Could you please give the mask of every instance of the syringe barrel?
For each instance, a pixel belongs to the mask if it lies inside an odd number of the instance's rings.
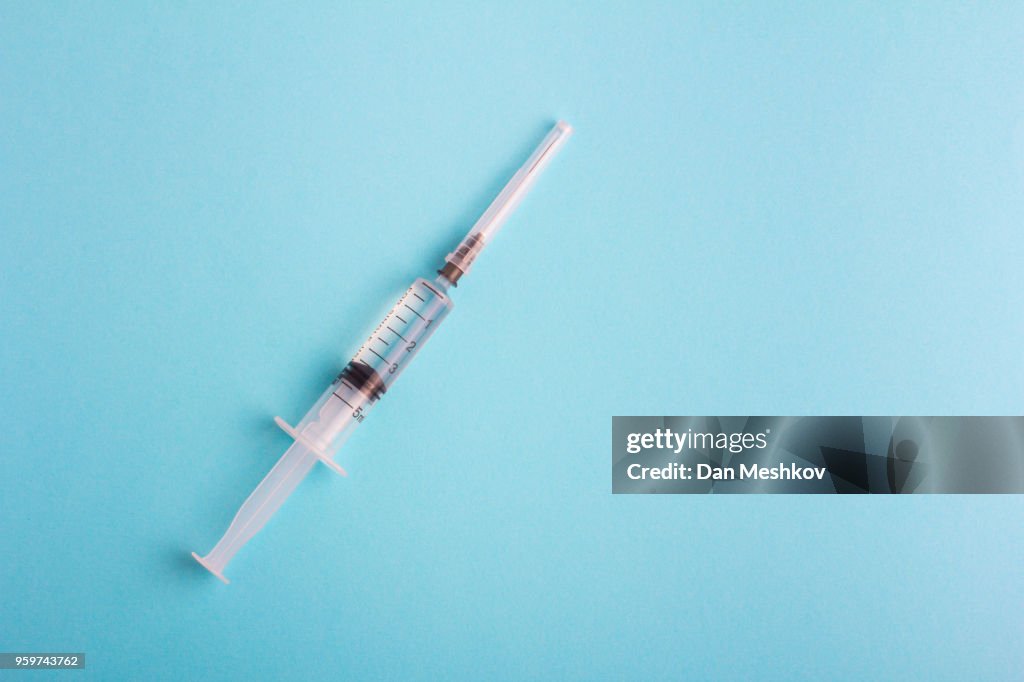
[[[442,278],[432,282],[419,278],[409,288],[305,416],[296,429],[304,439],[313,444],[332,459],[346,440],[409,364],[454,306],[446,291],[446,281]]]

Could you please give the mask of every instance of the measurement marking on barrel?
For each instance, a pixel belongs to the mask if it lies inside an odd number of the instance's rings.
[[[403,304],[403,306],[407,308],[421,319],[425,319],[425,318],[409,306],[407,304]]]
[[[407,324],[407,322],[406,320],[402,318],[396,313],[395,317],[401,321],[402,323]]]
[[[355,407],[336,392],[332,394],[337,397],[343,402],[351,408],[356,409]]]
[[[406,341],[405,337],[404,337],[396,331],[394,330],[389,326],[387,326],[388,331],[389,330],[397,336],[404,341]]]
[[[371,348],[370,351],[370,352],[374,353],[377,357],[386,362],[388,361],[382,356]]]
[[[425,302],[425,299],[420,296],[414,292],[412,292],[412,295],[419,299],[421,302]]]

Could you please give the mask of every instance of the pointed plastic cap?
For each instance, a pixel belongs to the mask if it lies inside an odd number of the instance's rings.
[[[549,132],[527,160],[519,169],[475,224],[456,250],[448,255],[445,262],[460,271],[459,276],[468,272],[477,256],[502,227],[507,219],[527,194],[540,174],[573,132],[572,126],[564,121],[559,121]]]

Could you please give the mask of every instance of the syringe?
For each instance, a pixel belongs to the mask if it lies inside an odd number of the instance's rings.
[[[531,187],[539,174],[571,134],[572,126],[560,121],[552,129],[475,224],[456,249],[447,256],[445,264],[432,281],[417,278],[354,356],[299,423],[294,427],[275,416],[276,424],[293,438],[294,442],[242,505],[223,537],[206,556],[191,555],[203,566],[225,583],[229,582],[223,572],[230,560],[267,522],[318,461],[344,476],[347,472],[332,459],[346,440],[407,366],[453,308],[448,292],[471,267],[482,249],[489,243]]]

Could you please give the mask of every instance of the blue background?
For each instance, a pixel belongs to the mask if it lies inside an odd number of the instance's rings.
[[[329,6],[7,4],[0,12],[0,346],[1,481],[0,650],[87,651],[87,676],[95,679],[538,678],[1010,679],[1021,674],[1023,500],[1019,497],[617,497],[610,495],[610,416],[617,414],[1020,414],[1024,244],[1024,9],[1013,3],[982,6],[809,3],[557,5],[546,2],[482,6],[452,3]],[[339,457],[348,480],[318,467],[272,522],[231,564],[226,588],[187,556],[212,547],[241,503],[289,444],[270,417],[297,420],[414,277],[431,273],[557,117],[572,121],[578,131],[455,295],[455,312]]]

